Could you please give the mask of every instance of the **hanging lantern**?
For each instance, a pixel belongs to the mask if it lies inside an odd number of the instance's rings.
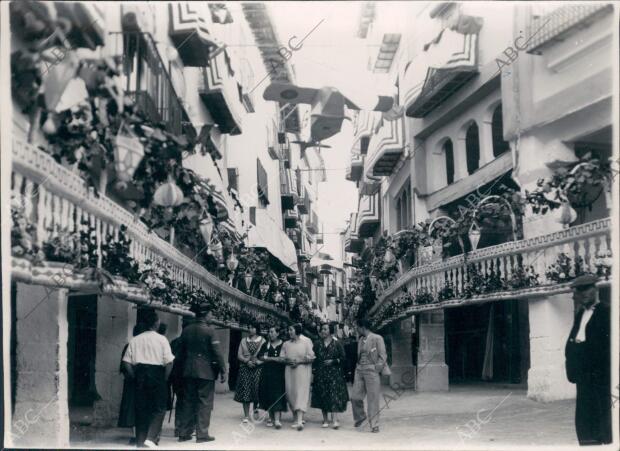
[[[244,278],[245,284],[247,289],[249,290],[252,282],[253,278],[252,274],[250,272],[246,272]]]
[[[48,65],[49,69],[47,74],[44,78],[42,85],[42,92],[43,90],[45,104],[48,110],[55,110],[62,97],[66,90],[69,83],[77,74],[80,62],[74,51],[65,51],[65,57],[55,64]]]
[[[153,198],[153,202],[157,205],[167,207],[175,207],[181,204],[183,201],[184,196],[180,188],[176,184],[170,175],[168,182],[164,183],[158,187],[154,194]]]
[[[214,238],[211,242],[209,248],[210,253],[219,261],[217,262],[222,262],[223,258],[223,247],[220,241]]]
[[[237,269],[238,265],[238,260],[235,256],[234,253],[231,253],[228,259],[226,264],[228,269],[232,272],[233,272]]]
[[[260,289],[260,293],[262,297],[265,297],[267,293],[269,290],[269,286],[270,285],[262,283],[264,284],[260,284],[259,289]]]
[[[360,304],[363,300],[363,299],[360,295],[356,295],[354,298],[354,303],[356,304]]]
[[[471,246],[473,250],[476,250],[480,239],[481,233],[479,228],[475,221],[471,224],[468,236],[470,241]]]
[[[206,243],[210,243],[212,234],[214,228],[214,224],[212,218],[207,214],[200,224],[199,229],[203,238]]]
[[[390,264],[392,264],[395,260],[395,256],[391,248],[388,247],[385,253],[384,258],[384,262],[389,265]]]
[[[144,147],[140,141],[141,140],[128,130],[122,124],[115,139],[115,166],[117,178],[122,182],[130,182],[133,178],[134,173],[144,156]]]
[[[577,219],[577,212],[573,209],[568,201],[563,201],[558,211],[555,215],[555,219],[566,228]]]

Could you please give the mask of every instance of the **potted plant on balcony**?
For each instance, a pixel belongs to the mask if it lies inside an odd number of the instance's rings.
[[[70,272],[73,265],[78,257],[79,239],[78,235],[65,229],[59,229],[55,230],[48,229],[49,238],[42,243],[42,250],[45,256],[46,265],[52,267],[62,267]]]

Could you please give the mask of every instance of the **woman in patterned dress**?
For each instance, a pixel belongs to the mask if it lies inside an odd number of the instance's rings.
[[[311,364],[315,357],[311,340],[301,334],[302,330],[301,324],[294,324],[288,328],[290,340],[284,343],[280,356],[284,357],[287,365],[285,371],[285,387],[287,400],[295,416],[295,421],[291,427],[301,431],[303,428],[303,417],[308,408],[310,393],[310,385],[312,373],[312,369]]]
[[[250,409],[252,402],[256,411],[259,399],[258,395],[261,367],[262,362],[258,358],[258,354],[265,341],[263,337],[259,335],[260,327],[258,323],[249,325],[250,335],[241,341],[238,351],[238,358],[240,362],[240,366],[235,391],[235,395],[234,400],[243,404],[244,418],[242,423],[248,423],[250,420]]]
[[[323,428],[329,427],[329,417],[331,412],[332,420],[332,428],[339,429],[337,413],[346,411],[347,404],[349,397],[345,379],[342,367],[346,359],[343,346],[333,338],[334,330],[334,324],[321,324],[320,339],[315,343],[314,350],[316,358],[313,364],[314,368],[314,374],[311,407],[321,409],[323,417]]]
[[[285,394],[285,365],[284,358],[280,357],[283,343],[279,336],[278,329],[276,326],[271,326],[268,331],[269,343],[265,343],[262,347],[259,353],[259,358],[263,363],[259,387],[259,407],[269,412],[269,419],[266,424],[269,427],[275,426],[276,430],[281,428],[281,415],[283,411],[287,411],[287,402]]]

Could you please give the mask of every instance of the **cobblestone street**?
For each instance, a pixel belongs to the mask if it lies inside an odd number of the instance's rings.
[[[381,449],[421,449],[434,448],[453,449],[458,446],[467,449],[478,449],[490,446],[501,448],[530,445],[557,445],[564,449],[577,445],[573,424],[574,400],[559,401],[544,404],[527,399],[523,390],[468,385],[454,388],[445,393],[421,393],[405,392],[399,397],[384,388],[381,417],[381,434],[371,434],[368,427],[355,430],[350,409],[341,417],[341,429],[321,429],[321,413],[316,409],[310,409],[305,429],[299,432],[290,429],[291,414],[283,416],[283,429],[277,431],[260,424],[241,427],[241,405],[233,401],[233,393],[217,395],[210,433],[216,437],[216,442],[198,445],[194,442],[179,444],[173,436],[174,415],[170,423],[166,417],[160,444],[161,448],[178,447],[184,449]],[[72,437],[72,446],[118,448],[127,446],[130,435],[129,429],[81,430],[78,437]]]

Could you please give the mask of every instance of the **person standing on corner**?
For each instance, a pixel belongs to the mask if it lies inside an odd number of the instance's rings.
[[[145,315],[144,323],[147,330],[131,339],[122,360],[124,372],[130,378],[135,381],[135,421],[136,447],[156,448],[166,411],[167,395],[167,381],[171,371],[174,358],[168,340],[157,332],[160,322],[155,310],[149,310]]]
[[[576,311],[573,325],[565,348],[566,366],[566,373],[569,381],[576,384],[575,428],[580,445],[594,445],[611,443],[611,364],[610,359],[611,335],[610,310],[609,306],[599,301],[596,285],[597,277],[589,273],[576,278],[571,284]]]
[[[196,442],[201,443],[216,440],[208,434],[213,407],[215,384],[218,370],[220,374],[220,382],[224,382],[226,378],[226,368],[224,358],[219,347],[219,342],[212,327],[208,325],[210,318],[210,311],[206,305],[194,306],[192,310],[195,314],[195,320],[183,330],[179,344],[179,356],[184,359],[182,375],[182,390],[184,400],[177,413],[180,417],[178,442],[190,441],[195,427],[196,432]]]
[[[370,331],[370,321],[361,318],[357,323],[357,330],[359,335],[358,350],[358,358],[351,395],[352,408],[355,427],[360,427],[367,419],[373,433],[379,433],[379,401],[381,394],[381,375],[391,374],[387,365],[387,355],[383,337]],[[368,415],[364,408],[364,400],[366,396],[368,401]]]

